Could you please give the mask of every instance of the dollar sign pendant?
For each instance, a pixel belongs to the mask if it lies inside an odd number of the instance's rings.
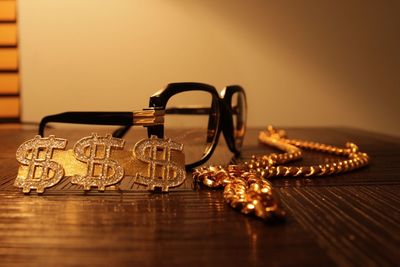
[[[87,163],[87,172],[85,176],[74,175],[70,181],[74,184],[78,184],[83,186],[85,190],[90,190],[91,187],[97,186],[99,191],[104,191],[106,186],[112,185],[117,183],[124,177],[124,169],[115,161],[110,158],[112,148],[122,149],[124,146],[124,140],[118,138],[114,138],[110,135],[106,135],[104,138],[94,133],[92,135],[81,139],[76,143],[73,149],[74,155],[77,160]]]
[[[58,183],[64,175],[64,170],[61,165],[56,162],[52,161],[53,149],[65,149],[67,143],[67,139],[57,138],[54,135],[44,138],[38,135],[32,139],[25,142],[17,149],[16,156],[17,161],[28,168],[27,175],[26,177],[18,175],[14,183],[14,186],[22,188],[24,193],[29,193],[31,189],[36,189],[37,193],[43,193],[45,189]]]
[[[183,151],[183,144],[175,142],[170,139],[159,139],[155,136],[151,136],[151,138],[141,140],[135,145],[134,150],[136,158],[144,162],[148,163],[148,176],[144,176],[136,173],[136,182],[142,184],[147,185],[149,190],[154,190],[156,187],[161,188],[162,192],[167,192],[170,187],[175,187],[183,183],[186,177],[184,166],[180,166],[171,160],[171,150]],[[161,178],[157,174],[157,166],[161,166]]]

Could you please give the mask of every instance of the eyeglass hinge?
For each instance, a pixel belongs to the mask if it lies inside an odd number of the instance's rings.
[[[133,111],[133,125],[151,126],[158,125],[163,125],[164,123],[165,110],[163,109],[147,108],[140,111]]]

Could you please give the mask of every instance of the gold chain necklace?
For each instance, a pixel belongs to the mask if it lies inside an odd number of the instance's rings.
[[[271,184],[268,180],[277,177],[303,177],[331,175],[346,172],[366,166],[369,162],[369,156],[365,153],[359,152],[357,145],[349,142],[342,148],[314,142],[286,138],[286,133],[282,130],[277,130],[269,125],[267,131],[260,132],[258,139],[262,143],[276,148],[286,152],[279,154],[274,153],[257,157],[253,155],[250,161],[237,165],[230,165],[226,167],[216,166],[202,167],[194,170],[193,177],[195,184],[201,185],[211,188],[224,188],[224,200],[234,208],[239,210],[245,214],[252,214],[269,222],[273,222],[282,221],[285,217],[285,212],[280,208],[278,199]],[[334,162],[310,166],[283,166],[288,162],[302,158],[302,152],[300,148],[310,150],[346,157],[348,159],[334,161]]]

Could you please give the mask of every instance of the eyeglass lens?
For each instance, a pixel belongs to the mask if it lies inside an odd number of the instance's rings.
[[[183,143],[185,151],[186,160],[186,164],[190,164],[198,161],[206,154],[207,154],[213,143],[216,136],[219,117],[220,116],[217,99],[211,93],[203,91],[186,91],[172,96],[168,101],[166,106],[165,125],[165,138],[171,138],[178,142]]]

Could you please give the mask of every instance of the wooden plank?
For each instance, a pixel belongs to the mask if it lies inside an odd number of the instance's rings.
[[[36,134],[37,128],[25,129],[0,129],[0,230],[0,250],[1,266],[76,266],[306,266],[397,266],[400,259],[400,163],[399,139],[352,129],[321,128],[311,129],[288,129],[289,136],[315,140],[339,145],[350,139],[359,144],[363,151],[370,153],[373,162],[369,168],[330,178],[322,178],[302,183],[296,180],[277,179],[273,180],[284,209],[288,214],[286,224],[272,226],[254,218],[242,215],[224,203],[222,191],[216,190],[186,188],[165,194],[154,194],[143,191],[111,191],[85,193],[76,189],[66,187],[67,181],[62,186],[53,189],[40,196],[33,194],[27,196],[12,185],[19,165],[15,159],[15,152],[18,146]],[[246,153],[264,154],[272,151],[257,143],[258,129],[249,129],[245,145]],[[230,156],[225,144],[221,141],[211,162],[228,163]],[[309,162],[326,157],[310,157]],[[141,138],[133,131],[130,137]],[[70,130],[75,135],[82,136],[78,132]],[[126,181],[129,188],[131,181]]]
[[[6,118],[19,117],[20,102],[19,97],[0,97],[0,118]]]
[[[224,203],[221,191],[193,191],[191,192],[178,192],[162,195],[158,194],[140,193],[128,196],[124,195],[71,196],[57,195],[43,197],[33,196],[24,196],[20,193],[10,194],[0,193],[0,225],[0,235],[2,239],[0,246],[0,256],[4,265],[25,266],[53,265],[62,266],[230,266],[294,266],[293,261],[299,266],[333,266],[333,262],[316,244],[297,222],[293,221],[287,226],[270,227],[262,222],[239,214]]]
[[[1,0],[0,3],[0,21],[15,21],[16,19],[16,1],[12,0]]]
[[[307,231],[313,235],[320,245],[336,262],[338,266],[396,266],[397,260],[393,257],[400,249],[400,236],[394,233],[400,233],[400,198],[398,194],[400,190],[400,184],[391,186],[387,185],[361,186],[319,187],[281,188],[281,199],[286,209]]]
[[[13,46],[17,45],[17,25],[14,23],[0,23],[0,46]]]
[[[18,94],[19,90],[19,77],[18,73],[0,73],[0,95],[3,94]]]
[[[18,68],[18,49],[16,48],[0,48],[0,70],[17,70]]]

